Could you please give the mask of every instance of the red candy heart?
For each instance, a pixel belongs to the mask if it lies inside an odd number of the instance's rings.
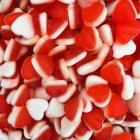
[[[84,113],[83,116],[83,120],[88,127],[89,128],[94,131],[96,132],[101,130],[102,128],[102,124],[104,120],[105,119],[104,114],[102,110],[98,108],[94,108],[91,112],[87,113]]]
[[[124,72],[122,64],[117,60],[114,60],[107,63],[107,64],[103,66],[100,72],[100,75],[109,82],[113,83],[114,84],[121,84],[123,82],[124,76],[125,75]]]
[[[77,35],[76,40],[76,44],[85,50],[89,51],[93,51],[97,49],[98,48],[100,44],[100,40],[98,32],[96,28],[87,27],[83,27],[79,35]]]
[[[116,38],[118,42],[124,44],[131,40],[132,39],[137,35],[138,35],[140,31],[139,27],[135,24],[134,23],[132,24],[128,24],[130,23],[126,24],[122,23],[123,24],[117,24],[116,29]]]
[[[112,95],[111,99],[109,103],[104,109],[105,116],[108,118],[116,118],[121,116],[127,113],[128,109],[126,102],[124,101],[123,100],[120,96],[116,94],[112,94]]]
[[[83,107],[83,100],[79,98],[74,98],[70,100],[65,104],[65,105],[64,109],[66,113],[66,116],[69,120],[74,121],[79,121],[81,118]]]
[[[87,89],[87,93],[89,97],[91,97],[92,100],[93,98],[93,102],[94,102],[96,106],[101,107],[106,106],[106,105],[109,101],[111,97],[111,91],[108,85],[104,84],[99,84],[97,85],[91,86]]]
[[[32,57],[27,57],[24,62],[22,66],[21,73],[22,78],[28,80],[35,78],[38,78],[39,76],[34,69],[34,67],[32,65],[31,61]]]
[[[129,23],[133,22],[136,18],[136,10],[131,0],[120,0],[115,9],[112,16],[113,20],[117,23]]]

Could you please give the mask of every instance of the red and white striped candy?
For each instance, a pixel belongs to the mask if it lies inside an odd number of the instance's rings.
[[[39,99],[33,98],[35,99],[29,99],[26,103],[26,107],[30,115],[33,119],[37,121],[42,119],[44,115],[44,112],[47,110],[48,106],[48,102],[44,99]]]
[[[132,111],[128,112],[123,123],[121,124],[122,126],[127,128],[132,127],[139,127],[140,125],[139,117],[138,117],[132,113],[130,112]]]
[[[1,35],[3,39],[10,40],[11,38],[15,38],[16,36],[11,30],[10,26],[6,25],[3,25],[1,28]]]
[[[113,13],[115,9],[117,4],[118,4],[119,0],[117,1],[109,1],[106,6],[107,10],[107,16],[112,16],[112,12]]]
[[[43,140],[44,138],[49,140],[50,138],[51,140],[52,135],[51,130],[49,126],[50,125],[46,125],[42,127],[32,138],[32,140],[41,140],[42,139]]]
[[[74,30],[80,28],[82,26],[83,22],[82,20],[81,9],[79,5],[75,3],[76,4],[70,4],[68,7],[68,17],[70,29]]]
[[[71,66],[77,63],[86,57],[87,53],[87,52],[80,48],[76,47],[72,48],[71,48],[66,51],[64,57],[66,61],[67,65],[67,66]]]
[[[32,16],[28,14],[24,14],[20,16],[16,19],[15,20],[12,24],[11,27],[11,29],[15,34],[19,36],[23,36],[23,37],[28,39],[32,38],[35,34],[35,32],[33,26],[32,20]],[[25,29],[23,30],[20,29]],[[27,22],[24,22],[25,21]]]
[[[64,80],[47,80],[43,85],[43,86],[48,94],[52,97],[58,97],[62,95],[66,92],[67,86],[67,82]]]
[[[51,98],[47,93],[45,90],[45,88],[41,87],[37,87],[34,92],[34,96],[35,98],[39,98],[49,100]]]
[[[117,84],[115,85],[120,84],[123,82],[125,74],[124,71],[123,65],[117,60],[114,60],[109,62],[103,66],[100,72],[101,77],[108,81],[109,82],[113,83],[111,84]]]
[[[132,67],[132,71],[133,75],[137,78],[140,78],[140,71],[139,73],[140,65],[140,60],[138,60],[134,62]]]
[[[11,39],[9,42],[5,51],[4,58],[5,61],[16,61],[17,60],[24,55],[25,55],[28,50],[28,48],[27,48],[24,46],[23,46],[16,41],[17,40]]]
[[[65,138],[67,138],[71,136],[78,127],[80,124],[81,120],[78,120],[78,122],[74,122],[69,120],[65,117],[63,117],[61,121],[61,136]]]
[[[91,130],[95,132],[97,132],[101,130],[102,128],[102,124],[105,118],[102,110],[98,108],[93,108],[93,110],[92,111],[87,113],[83,113],[83,114],[82,118],[87,127]]]
[[[98,68],[99,70],[99,66],[100,67],[102,63],[100,59],[95,57],[96,56],[92,56],[88,57],[79,62],[76,66],[77,67],[77,71],[79,75],[86,75],[92,72],[95,72]]]
[[[28,86],[24,84],[22,85],[17,89],[12,98],[11,103],[13,106],[24,106],[25,105],[27,100],[31,98],[31,91],[28,87]]]
[[[76,40],[75,41],[77,33],[77,32],[68,28],[66,29],[65,29],[61,35],[55,40],[55,43],[58,45],[71,45],[75,44]]]
[[[66,114],[65,114],[68,120],[69,119],[71,121],[76,122],[80,120],[82,115],[83,109],[83,99],[76,97],[71,99],[65,104],[65,105],[64,109]]]
[[[33,26],[35,31],[35,35],[36,34],[40,36],[43,36],[47,34],[47,21],[48,23],[47,13],[45,12],[37,12],[37,11],[33,9],[32,11],[32,9],[28,12],[32,15],[33,19]],[[33,12],[34,10],[35,12],[36,13]]]
[[[112,124],[108,122],[104,123],[103,122],[103,127],[101,131],[99,133],[95,133],[94,135],[97,140],[104,139],[110,139],[113,128]]]
[[[5,24],[11,27],[11,26],[15,20],[19,17],[24,14],[24,12],[18,8],[19,9],[14,9],[16,10],[11,13],[7,14],[4,18],[4,20]]]
[[[46,36],[41,37],[38,41],[34,47],[33,52],[36,54],[42,54],[46,55],[53,49],[55,45],[53,40],[50,39],[48,35],[44,35]]]
[[[32,45],[35,45],[39,39],[39,36],[37,35],[36,34],[33,38],[29,39],[23,38],[25,37],[20,38],[16,38],[16,42],[17,40],[20,44],[28,46],[32,48]]]
[[[1,128],[5,128],[10,129],[13,127],[8,123],[8,119],[7,119],[9,114],[5,113],[7,114],[0,114],[0,124]]]
[[[23,79],[30,80],[35,78],[39,78],[40,77],[35,70],[33,66],[31,61],[32,59],[32,57],[27,57],[24,61],[24,62],[21,69],[21,75]]]
[[[81,122],[78,128],[77,128],[75,136],[77,140],[86,140],[90,139],[93,133],[93,131],[89,130],[86,125],[85,125],[83,121],[81,121]]]
[[[77,71],[75,66],[70,66],[69,68],[68,66],[69,74],[70,78],[72,82],[76,85],[84,80],[84,76],[79,75]]]
[[[58,101],[56,100],[58,99],[52,98],[50,102],[49,103],[48,110],[47,108],[46,114],[45,112],[46,117],[51,118],[59,118],[63,116],[64,116],[65,112],[64,111],[64,104],[63,104]]]
[[[53,0],[30,0],[31,3],[36,5],[41,4],[50,3],[55,1]]]
[[[41,86],[41,78],[40,77],[38,78],[34,78],[29,80],[25,80],[24,78],[24,83],[28,85],[28,87],[33,88],[33,89]]]
[[[95,85],[102,84],[106,84],[107,85],[108,84],[107,81],[102,78],[102,77],[94,75],[91,75],[87,77],[86,80],[85,84],[86,88],[87,89],[92,86]]]
[[[52,75],[54,66],[52,58],[48,56],[44,55],[36,55],[32,58],[31,62],[32,60],[32,64],[37,73],[43,78],[47,78]]]
[[[30,138],[31,138],[36,134],[37,134],[39,130],[47,124],[48,123],[44,120],[42,120],[40,121],[31,123],[31,124],[25,127],[24,128],[24,136],[27,132]]]
[[[65,45],[60,45],[55,47],[50,51],[51,52],[47,55],[50,56],[55,60],[57,60],[64,56],[64,54],[67,49]]]
[[[73,84],[68,84],[67,88],[64,94],[58,97],[57,98],[58,101],[62,103],[64,103],[68,101],[75,93],[77,89],[75,85]]]
[[[4,60],[4,54],[7,46],[4,40],[0,40],[0,62],[1,64]]]
[[[69,72],[68,67],[66,63],[65,59],[61,58],[63,59],[58,60],[58,62],[56,62],[54,69],[54,73],[55,77],[59,78],[60,79],[69,80]]]
[[[68,21],[62,18],[58,18],[48,21],[47,31],[49,36],[50,36],[51,39],[56,39],[65,29],[68,25]]]
[[[105,107],[109,102],[111,98],[112,92],[111,94],[111,90],[107,84],[107,81],[106,81],[100,77],[92,75],[90,76],[88,76],[86,80],[86,86],[87,94],[91,99],[92,102],[98,107]]]
[[[17,68],[16,63],[15,61],[8,61],[10,62],[5,62],[4,64],[0,66],[0,77],[5,77],[9,78],[15,75],[16,71],[16,66]]]
[[[89,26],[96,27],[100,25],[105,19],[107,14],[107,10],[105,6],[102,2],[98,1],[96,2],[95,2],[89,7],[84,8],[82,11],[82,16],[85,24]]]
[[[129,100],[133,97],[134,91],[134,86],[133,81],[131,77],[132,76],[126,75],[125,75],[122,89],[121,96],[124,100]]]
[[[131,39],[128,43],[124,44],[123,45],[116,42],[115,44],[114,42],[112,49],[113,47],[113,57],[119,59],[117,58],[122,58],[124,56],[133,54],[136,50],[136,46],[134,42],[133,42]]]
[[[14,106],[12,109],[12,111],[8,117],[8,120],[9,124],[10,124],[14,127],[18,128],[22,128],[28,125],[33,121],[28,112],[26,108],[27,107],[22,106],[24,107],[20,107]]]
[[[113,42],[113,37],[112,33],[111,28],[108,24],[103,24],[102,26],[98,28],[99,34],[103,42],[109,46],[112,46]]]
[[[104,64],[111,60],[113,56],[113,52],[112,48],[105,44],[102,44],[102,45],[97,55],[97,56],[102,62],[102,64]]]
[[[55,131],[58,132],[56,133],[60,135],[61,131],[61,118],[57,119],[54,119],[54,125]]]
[[[91,102],[88,100],[84,100],[85,104],[83,110],[84,113],[86,113],[90,112],[93,108],[92,102]]]
[[[9,104],[11,104],[13,98],[17,90],[18,89],[15,89],[11,90],[8,94],[6,98],[6,102]]]
[[[20,75],[18,73],[13,77],[8,79],[6,78],[2,78],[1,83],[1,87],[5,88],[6,89],[11,89],[15,88],[19,85],[20,81]]]

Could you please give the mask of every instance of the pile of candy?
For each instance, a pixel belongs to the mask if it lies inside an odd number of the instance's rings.
[[[24,140],[28,139],[35,140],[140,140],[140,2],[137,0],[1,0],[0,3],[0,68],[0,140]]]

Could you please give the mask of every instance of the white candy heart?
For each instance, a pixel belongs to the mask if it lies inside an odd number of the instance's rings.
[[[33,37],[35,33],[33,26],[32,17],[30,14],[24,14],[22,15],[16,19],[13,23],[11,27],[11,29],[16,35],[23,36],[25,38],[29,39]]]
[[[12,61],[8,61],[10,62],[5,62],[4,64],[0,66],[0,77],[7,77],[7,78],[11,77],[15,74],[16,70],[16,62]]]
[[[119,59],[117,58],[121,58],[126,55],[130,55],[134,53],[136,50],[136,45],[135,44],[131,39],[128,43],[124,44],[114,43],[113,48],[112,46],[113,52],[113,57]]]
[[[57,118],[61,117],[65,114],[64,109],[64,104],[61,103],[56,100],[58,99],[52,98],[49,104],[48,110],[46,112],[46,116],[49,118]]]
[[[29,113],[34,120],[38,120],[37,121],[42,119],[44,115],[44,112],[47,110],[48,106],[48,102],[44,99],[37,99],[33,98],[35,99],[31,99],[27,101],[26,106]]]
[[[63,117],[61,121],[61,136],[66,138],[71,136],[75,130],[76,130],[79,125],[81,121],[80,119],[78,122],[73,122],[69,120],[65,117]]]
[[[86,84],[86,89],[90,87],[91,86],[92,86],[100,84],[107,84],[107,81],[102,78],[102,77],[94,75],[91,75],[86,78],[86,81],[85,86]]]

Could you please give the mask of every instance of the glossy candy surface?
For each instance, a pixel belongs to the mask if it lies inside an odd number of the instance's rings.
[[[140,140],[140,2],[137,0],[1,0],[0,3],[0,140]]]

